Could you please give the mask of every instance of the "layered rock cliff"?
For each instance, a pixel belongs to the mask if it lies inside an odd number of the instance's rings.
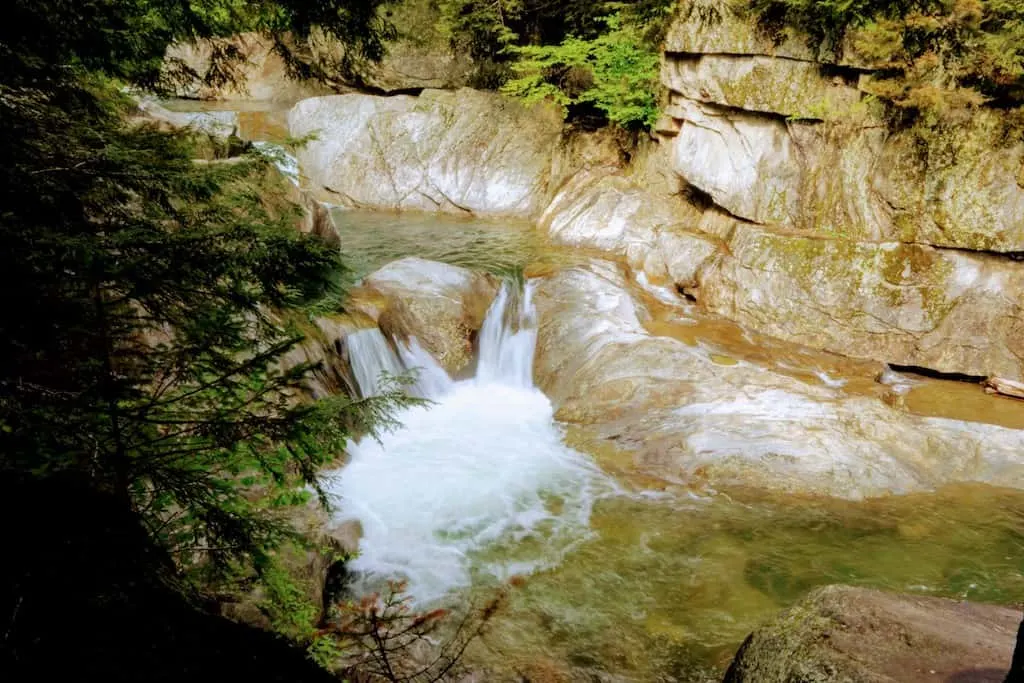
[[[643,237],[618,242],[613,249],[628,254],[630,263],[656,277],[668,277],[710,311],[769,335],[844,354],[973,375],[1024,376],[1024,318],[1018,303],[1024,269],[1016,260],[1024,242],[1024,143],[1010,113],[980,107],[956,126],[904,127],[891,123],[882,104],[859,87],[871,71],[843,46],[819,46],[798,37],[771,38],[731,3],[718,0],[685,0],[666,40],[661,78],[668,95],[653,147],[639,167],[616,178],[568,188],[541,222],[557,240],[605,249],[610,226],[623,211],[623,197],[644,210],[631,212],[630,235]],[[699,198],[702,214],[665,206],[666,198],[649,181],[653,170],[668,178],[667,192]],[[594,216],[593,207],[615,205],[602,216]]]

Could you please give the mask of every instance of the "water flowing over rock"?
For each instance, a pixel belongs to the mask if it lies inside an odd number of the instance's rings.
[[[395,416],[402,426],[375,439],[364,439],[349,447],[350,462],[341,470],[325,477],[324,487],[338,498],[337,520],[357,518],[364,528],[358,557],[349,564],[368,584],[400,576],[408,579],[410,592],[418,602],[428,602],[471,584],[471,569],[501,579],[555,564],[566,549],[585,535],[593,499],[611,485],[586,457],[562,444],[549,400],[534,386],[530,376],[536,331],[530,284],[520,295],[506,284],[488,311],[480,338],[480,363],[475,377],[422,392],[434,404],[406,409]],[[421,368],[421,377],[445,372],[428,353],[413,358],[390,355],[386,339],[376,329],[349,347],[358,375],[371,378],[398,368]],[[486,554],[495,545],[504,552]],[[517,546],[509,541],[529,540]],[[402,504],[394,504],[397,491]]]
[[[564,271],[539,282],[536,298],[540,324],[535,373],[539,384],[553,400],[560,418],[586,425],[634,454],[638,466],[671,481],[707,480],[713,483],[734,483],[852,498],[927,490],[946,482],[972,480],[1016,486],[1024,485],[1024,433],[1002,427],[908,415],[873,399],[844,395],[827,386],[815,386],[745,363],[720,365],[707,350],[669,337],[651,336],[641,323],[648,313],[627,291],[627,283],[614,265],[599,264]]]
[[[556,113],[545,105],[529,108],[500,96],[464,89],[453,92],[426,90],[419,97],[401,96],[385,98],[353,94],[307,99],[296,105],[289,114],[290,133],[295,137],[318,136],[299,151],[299,160],[311,184],[330,193],[334,202],[350,207],[434,211],[496,216],[534,216],[546,202],[554,157],[561,135],[561,123]]]
[[[498,290],[494,277],[459,267],[410,256],[390,263],[367,277],[363,283],[363,290],[355,293],[352,308],[366,315],[381,327],[385,334],[406,342],[413,338],[449,372],[454,375],[466,368],[473,358],[473,342],[485,319],[485,315]]]
[[[905,594],[896,594],[844,586],[830,586],[820,589],[754,633],[744,643],[724,679],[725,683],[786,683],[792,681],[830,681],[834,683],[928,683],[932,681],[975,683],[1002,683],[1010,667],[1019,613],[1010,608]]]

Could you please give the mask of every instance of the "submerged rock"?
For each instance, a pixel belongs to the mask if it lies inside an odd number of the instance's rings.
[[[710,350],[677,339],[649,334],[643,324],[648,311],[629,294],[626,280],[614,265],[600,263],[568,269],[540,281],[535,297],[540,323],[534,371],[537,383],[553,401],[560,419],[588,426],[593,433],[631,452],[639,468],[669,481],[731,483],[852,498],[926,490],[953,481],[977,481],[1024,487],[1024,432],[990,425],[914,416],[889,407],[877,399],[847,395],[829,386],[814,385],[743,362],[727,365],[716,362]]]
[[[748,637],[725,676],[724,683],[910,683],[1002,683],[1010,667],[1020,612],[1004,607],[842,586],[830,586],[820,589]]]
[[[349,207],[433,211],[496,216],[533,216],[546,204],[553,162],[561,135],[561,122],[555,111],[543,106],[529,108],[498,95],[464,89],[453,92],[426,90],[419,96],[379,97],[353,94],[307,99],[296,105],[289,114],[289,130],[294,137],[317,136],[299,151],[299,161],[311,184],[332,194],[335,202]]]
[[[365,314],[380,326],[385,335],[405,340],[412,336],[452,375],[466,368],[472,360],[474,341],[498,288],[498,282],[491,276],[455,266],[414,257],[409,257],[392,262],[367,277],[361,290],[353,294],[352,308]]]

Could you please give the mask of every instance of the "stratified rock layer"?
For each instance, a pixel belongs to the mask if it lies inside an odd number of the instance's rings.
[[[642,323],[650,314],[630,293],[627,282],[616,266],[597,262],[590,266],[572,267],[540,281],[535,296],[540,323],[534,371],[537,383],[553,401],[560,419],[588,426],[598,436],[634,453],[638,467],[669,481],[706,480],[714,484],[739,484],[852,498],[925,490],[953,481],[979,481],[1019,487],[1024,485],[1024,432],[991,425],[909,415],[871,398],[849,395],[828,386],[811,384],[749,363],[720,364],[707,349],[668,337],[650,335]]]

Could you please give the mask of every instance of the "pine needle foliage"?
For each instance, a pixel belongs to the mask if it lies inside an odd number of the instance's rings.
[[[657,52],[645,46],[640,30],[634,25],[624,22],[619,14],[603,18],[607,30],[590,40],[571,36],[555,46],[525,46],[511,50],[518,58],[512,67],[515,77],[503,86],[502,91],[530,103],[543,100],[551,101],[560,106],[565,117],[573,106],[591,105],[601,112],[610,123],[629,129],[651,128],[658,117],[657,86],[660,60]]]
[[[302,486],[316,487],[315,470],[340,453],[348,437],[374,430],[403,399],[399,390],[369,401],[340,395],[313,403],[303,399],[302,384],[312,369],[309,363],[289,364],[285,356],[304,339],[295,314],[336,293],[343,271],[336,249],[295,229],[299,209],[272,190],[271,162],[257,155],[196,163],[203,141],[195,135],[133,120],[134,105],[122,92],[123,85],[155,83],[167,44],[182,38],[232,33],[252,27],[300,35],[317,27],[354,38],[370,54],[376,49],[375,16],[362,1],[112,0],[13,0],[0,31],[0,151],[0,264],[7,283],[5,312],[0,328],[0,473],[76,476],[96,489],[111,492],[140,518],[155,539],[184,565],[258,566],[287,533],[276,503],[302,501]]]

